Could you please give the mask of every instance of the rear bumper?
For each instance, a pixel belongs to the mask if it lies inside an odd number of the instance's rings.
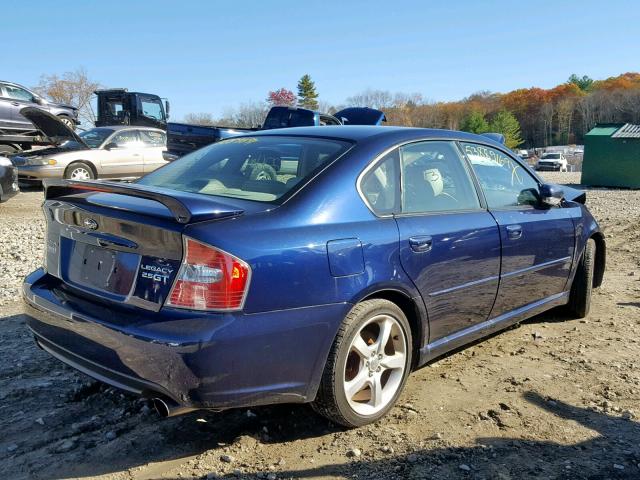
[[[28,276],[23,285],[23,294],[26,305],[27,323],[39,345],[54,356],[73,367],[105,383],[148,397],[163,397],[186,407],[219,409],[277,403],[305,402],[314,400],[327,356],[340,322],[351,306],[347,304],[335,304],[247,315],[242,313],[204,314],[168,310],[154,313],[136,309],[119,311],[73,295],[56,279],[40,269]]]

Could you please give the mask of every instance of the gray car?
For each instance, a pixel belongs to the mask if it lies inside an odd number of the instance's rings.
[[[20,113],[21,109],[27,107],[34,107],[49,112],[57,117],[64,123],[72,129],[79,125],[77,108],[72,106],[54,103],[29,90],[25,87],[15,83],[4,81],[0,81],[0,129],[4,130],[19,131],[26,131],[33,130],[34,126],[31,122]]]
[[[12,161],[18,169],[19,183],[25,185],[40,184],[45,178],[63,178],[81,180],[100,178],[125,180],[137,178],[167,163],[162,155],[166,148],[166,133],[162,130],[150,127],[124,126],[98,127],[77,134],[49,113],[33,108],[26,108],[21,112],[47,136],[53,147],[25,152],[12,157]]]

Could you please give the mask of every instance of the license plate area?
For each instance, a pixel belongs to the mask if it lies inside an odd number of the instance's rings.
[[[71,284],[84,289],[114,294],[123,298],[130,294],[138,267],[139,255],[131,253],[113,250],[82,242],[67,239],[63,239],[68,244],[61,250],[68,255],[68,259],[62,259],[64,280]]]

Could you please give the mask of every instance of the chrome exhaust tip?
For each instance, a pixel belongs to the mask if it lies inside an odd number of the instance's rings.
[[[158,414],[163,418],[176,416],[190,412],[196,410],[195,408],[178,405],[177,403],[167,400],[160,398],[153,398],[152,401],[153,406]]]

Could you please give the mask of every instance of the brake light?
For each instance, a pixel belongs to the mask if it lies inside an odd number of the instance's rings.
[[[170,293],[167,305],[175,307],[202,310],[232,310],[241,309],[249,284],[251,270],[249,266],[243,261],[225,252],[187,237],[185,237],[185,252],[182,264]]]

